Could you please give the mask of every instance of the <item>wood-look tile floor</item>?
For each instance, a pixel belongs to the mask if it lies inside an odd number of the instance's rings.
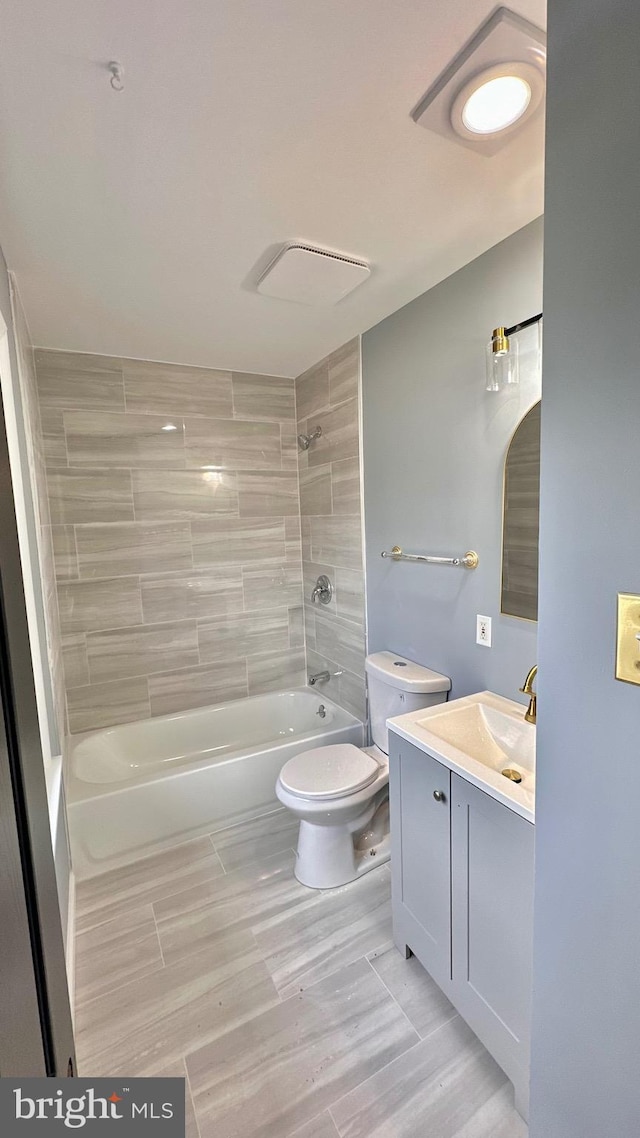
[[[504,1075],[415,958],[406,961],[392,945],[389,866],[384,864],[349,886],[322,892],[305,889],[292,876],[296,825],[285,811],[277,811],[258,820],[197,839],[80,884],[77,893],[76,1040],[80,1075],[176,1075],[187,1080],[187,1138],[525,1138],[528,1130],[513,1108],[513,1090]]]

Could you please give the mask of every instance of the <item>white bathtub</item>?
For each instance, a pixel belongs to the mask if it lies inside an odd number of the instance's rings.
[[[182,841],[263,814],[278,806],[274,785],[283,763],[301,751],[324,744],[350,742],[360,746],[364,740],[363,724],[343,709],[307,689],[251,697],[224,705],[127,724],[76,737],[67,762],[67,791],[72,862],[77,879],[88,877]]]

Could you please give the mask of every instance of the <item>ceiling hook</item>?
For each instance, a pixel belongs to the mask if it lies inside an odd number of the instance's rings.
[[[110,61],[108,65],[108,69],[111,73],[110,84],[113,89],[119,92],[124,90],[124,68],[118,61]]]

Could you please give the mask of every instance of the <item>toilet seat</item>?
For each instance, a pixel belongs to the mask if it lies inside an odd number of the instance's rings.
[[[297,797],[318,800],[327,800],[339,798],[355,793],[372,783],[380,773],[380,766],[372,757],[352,744],[342,744],[311,749],[296,756],[283,765],[280,775],[280,784],[291,794]]]

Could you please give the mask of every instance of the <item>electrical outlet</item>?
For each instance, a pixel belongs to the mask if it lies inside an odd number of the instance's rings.
[[[484,646],[491,647],[492,641],[492,621],[490,617],[477,615],[476,636],[476,644]]]

